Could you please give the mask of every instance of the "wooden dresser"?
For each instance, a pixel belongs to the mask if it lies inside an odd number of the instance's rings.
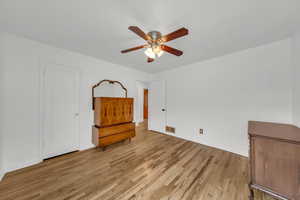
[[[127,139],[131,140],[131,138],[135,136],[135,124],[131,121],[133,121],[133,98],[124,98],[102,97],[96,97],[94,100],[94,116],[93,137],[93,144],[102,148],[105,149],[105,147],[111,144],[122,141]]]
[[[292,125],[272,123],[250,121],[248,125],[248,129],[250,141],[250,196],[250,200],[255,200],[253,189],[256,189],[265,192],[278,199],[287,200],[300,200],[300,131],[298,127]]]

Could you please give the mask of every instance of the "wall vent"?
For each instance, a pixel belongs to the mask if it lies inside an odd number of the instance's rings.
[[[166,132],[173,133],[175,133],[175,128],[170,126],[166,126]]]

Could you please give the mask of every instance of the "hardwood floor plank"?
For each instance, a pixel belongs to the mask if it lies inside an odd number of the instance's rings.
[[[69,154],[49,160],[37,165],[8,173],[0,184],[0,200],[7,200],[130,200],[248,200],[248,159],[241,156],[170,136],[146,131],[141,125],[137,130],[137,137],[133,139],[131,143],[125,142],[108,147],[105,152],[95,149]],[[256,191],[256,200],[272,200],[274,199]]]

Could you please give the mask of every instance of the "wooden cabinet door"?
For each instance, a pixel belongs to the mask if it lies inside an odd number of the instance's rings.
[[[262,185],[260,186],[266,187],[276,193],[281,194],[290,199],[300,200],[300,145],[295,143],[290,143],[283,141],[271,139],[260,137],[253,137],[253,158],[252,162],[254,162],[253,175],[255,184]]]
[[[94,122],[98,127],[109,126],[123,123],[127,123],[133,121],[133,99],[131,98],[117,98],[99,97],[101,98],[96,98],[95,103]]]

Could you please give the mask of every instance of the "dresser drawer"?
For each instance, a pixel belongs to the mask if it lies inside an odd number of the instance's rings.
[[[135,135],[135,131],[133,130],[131,131],[129,131],[125,132],[112,135],[104,137],[99,138],[99,145],[100,147],[104,147],[117,142],[125,140],[131,138]]]
[[[111,135],[128,131],[135,130],[135,124],[133,123],[125,123],[127,124],[116,125],[108,127],[100,128],[98,128],[98,133],[99,137],[105,137]]]

